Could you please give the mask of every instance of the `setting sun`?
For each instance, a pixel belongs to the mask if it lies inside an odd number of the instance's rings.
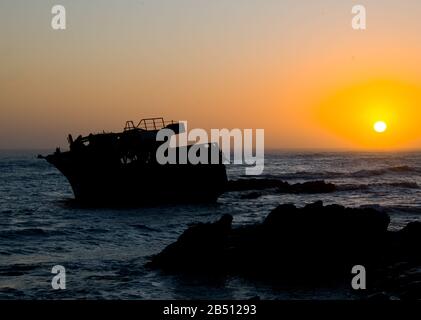
[[[378,133],[384,133],[387,129],[387,124],[383,121],[377,121],[374,125],[374,130]]]
[[[404,148],[421,135],[417,121],[421,113],[418,106],[421,105],[420,87],[405,81],[382,79],[371,80],[346,86],[332,90],[333,94],[321,102],[318,109],[317,120],[323,128],[332,135],[354,148],[376,150],[396,149]],[[378,139],[380,133],[382,138]],[[393,127],[393,132],[389,129]]]

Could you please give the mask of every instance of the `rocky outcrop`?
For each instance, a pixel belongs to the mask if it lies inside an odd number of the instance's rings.
[[[309,194],[328,193],[336,191],[336,187],[335,185],[331,183],[327,183],[324,181],[311,181],[307,182],[294,184],[287,186],[284,185],[278,188],[279,192],[284,193],[294,193],[299,194],[304,193]]]
[[[311,282],[325,283],[334,279],[350,279],[352,266],[363,265],[369,270],[384,270],[375,274],[394,279],[388,270],[394,265],[402,261],[413,263],[420,260],[421,223],[412,223],[400,231],[396,232],[387,231],[390,220],[387,214],[371,208],[347,208],[337,205],[324,206],[321,201],[298,208],[291,204],[281,205],[275,209],[259,224],[233,228],[231,224],[232,216],[226,215],[214,223],[201,223],[190,226],[177,240],[151,259],[148,266],[174,272],[234,274],[257,278],[265,278],[271,281],[303,282],[307,284]],[[418,289],[411,289],[406,295],[416,295]],[[371,279],[375,282],[373,275]]]
[[[228,237],[232,231],[231,224],[233,219],[231,215],[224,215],[217,222],[211,223],[200,223],[190,226],[179,238],[175,243],[171,244],[167,247],[159,254],[155,256],[149,265],[153,267],[157,267],[169,270],[193,270],[197,268],[208,269],[219,265],[219,271],[223,271],[223,265],[220,263],[227,257],[223,256],[227,253],[226,246],[228,242]]]
[[[311,194],[324,193],[328,193],[336,191],[336,186],[331,183],[327,183],[324,181],[312,181],[301,183],[291,184],[287,182],[275,179],[255,179],[244,179],[234,180],[228,181],[227,191],[241,191],[254,190],[275,189],[281,193],[306,193]]]
[[[276,274],[283,270],[303,276],[304,269],[319,272],[343,269],[357,263],[371,263],[387,249],[389,216],[373,209],[353,209],[336,205],[324,206],[322,202],[317,202],[300,209],[290,204],[282,205],[273,210],[262,223],[252,226],[231,228],[232,217],[225,215],[218,222],[190,226],[175,243],[169,246],[151,260],[150,266],[171,270],[222,270],[226,272],[258,274]]]

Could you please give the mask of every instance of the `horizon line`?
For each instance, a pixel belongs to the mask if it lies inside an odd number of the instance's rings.
[[[315,147],[278,147],[272,147],[268,148],[265,148],[265,153],[282,152],[309,152],[342,153],[398,153],[417,152],[421,152],[421,148],[408,148],[386,149],[371,149],[359,148],[337,147],[328,148],[320,147],[321,148]],[[41,151],[53,151],[57,148],[47,147],[28,147],[6,148],[0,148],[0,152],[18,152]]]

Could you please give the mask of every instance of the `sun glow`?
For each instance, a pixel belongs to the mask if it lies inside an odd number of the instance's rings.
[[[378,133],[384,133],[387,129],[387,124],[383,121],[377,121],[374,125],[374,130]]]
[[[404,148],[417,139],[421,137],[418,121],[421,115],[421,96],[419,87],[408,83],[390,80],[375,80],[364,83],[353,85],[337,90],[333,95],[322,101],[318,110],[318,123],[333,136],[347,143],[351,148],[364,149],[397,149]]]

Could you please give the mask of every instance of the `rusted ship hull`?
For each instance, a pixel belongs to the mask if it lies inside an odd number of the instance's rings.
[[[95,205],[116,205],[120,206],[138,204],[148,204],[210,202],[215,201],[225,191],[227,183],[226,170],[222,160],[223,156],[217,144],[211,143],[196,145],[202,150],[199,154],[205,157],[205,161],[187,160],[187,153],[198,153],[192,151],[191,146],[178,146],[169,148],[169,144],[159,148],[165,143],[157,138],[157,133],[164,128],[174,136],[185,131],[184,125],[173,121],[167,122],[162,118],[142,119],[137,126],[131,121],[127,122],[123,132],[91,134],[85,137],[79,136],[74,140],[70,134],[68,138],[70,150],[62,153],[58,147],[56,152],[45,157],[41,156],[58,169],[69,181],[77,201],[84,204]],[[166,150],[172,156],[162,162],[163,154],[156,152],[160,149]],[[157,160],[158,153],[161,160]],[[217,161],[213,161],[216,155]],[[171,164],[159,164],[168,162]]]
[[[155,164],[127,164],[123,165],[105,161],[91,160],[77,157],[67,152],[47,156],[46,160],[55,166],[68,180],[73,190],[75,198],[80,203],[95,205],[118,205],[180,203],[213,202],[225,191],[227,180],[225,166],[221,164],[169,164],[165,165]]]

